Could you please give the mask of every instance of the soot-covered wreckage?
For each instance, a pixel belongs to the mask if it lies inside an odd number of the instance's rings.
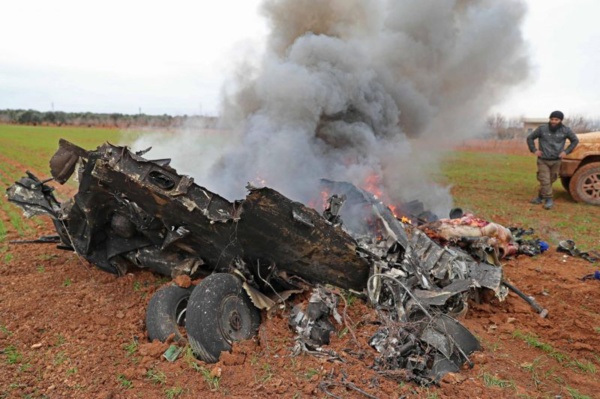
[[[482,289],[491,290],[502,300],[507,292],[498,258],[512,252],[515,244],[507,229],[466,215],[438,220],[429,213],[418,211],[420,223],[403,223],[373,195],[348,183],[322,180],[319,185],[329,196],[323,213],[289,199],[273,189],[250,187],[245,199],[232,202],[194,183],[192,178],[176,173],[167,160],[146,160],[143,152],[133,153],[126,148],[107,143],[90,152],[62,139],[50,163],[51,179],[41,181],[30,172],[7,190],[9,200],[22,207],[26,216],[45,214],[52,216],[60,248],[70,249],[104,271],[120,275],[137,266],[174,278],[181,275],[204,279],[189,289],[170,284],[157,292],[148,305],[146,321],[149,339],[183,339],[177,326],[185,326],[187,338],[197,357],[208,362],[216,362],[221,352],[230,349],[233,342],[253,337],[260,325],[260,312],[298,292],[313,290],[308,306],[297,305],[291,312],[290,325],[298,335],[298,349],[312,352],[329,342],[329,334],[336,330],[335,321],[340,322],[337,299],[327,285],[361,293],[377,311],[382,325],[369,343],[379,354],[375,367],[391,377],[428,384],[439,380],[447,372],[457,371],[479,347],[478,340],[455,319],[467,310],[467,298]],[[51,180],[63,184],[75,174],[79,183],[77,194],[60,204],[47,183]],[[54,237],[43,237],[45,243]]]

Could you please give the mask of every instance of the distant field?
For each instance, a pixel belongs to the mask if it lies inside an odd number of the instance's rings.
[[[559,183],[555,183],[556,206],[551,212],[527,203],[536,194],[537,184],[535,177],[535,159],[527,151],[523,142],[504,142],[482,141],[446,154],[441,170],[433,172],[432,178],[440,183],[451,186],[455,205],[482,217],[505,225],[535,229],[540,238],[555,244],[560,240],[568,238],[575,240],[580,249],[600,249],[600,238],[597,233],[600,222],[600,208],[575,203]],[[59,138],[64,138],[86,149],[92,149],[107,141],[116,144],[131,144],[145,132],[122,132],[112,129],[17,126],[0,125],[0,184],[5,188],[24,174],[26,168],[40,173],[40,179],[49,177],[48,162],[58,145]],[[0,205],[6,214],[10,209],[10,220],[5,215],[3,227],[0,220],[0,239],[8,230],[15,229],[22,235],[23,227],[18,227],[18,210],[1,197]]]
[[[26,169],[34,172],[39,178],[44,179],[49,177],[49,160],[58,147],[58,142],[61,137],[87,149],[95,148],[106,141],[117,144],[130,144],[140,133],[122,133],[114,129],[79,128],[65,127],[44,127],[30,126],[0,125],[0,185],[4,191],[9,186],[25,174]],[[20,236],[28,235],[40,223],[40,219],[25,220],[22,215],[21,210],[7,201],[4,194],[0,198],[0,243],[2,243],[9,232],[15,232]],[[60,192],[56,195],[61,198]]]
[[[40,171],[46,171],[50,154],[54,153],[58,147],[59,138],[64,138],[84,148],[94,148],[106,141],[114,143],[129,142],[137,136],[133,135],[125,135],[117,130],[109,129],[58,127],[40,127],[30,126],[0,125],[0,155],[12,159],[17,162],[25,165],[29,165],[33,168]],[[129,136],[130,140],[126,140]]]

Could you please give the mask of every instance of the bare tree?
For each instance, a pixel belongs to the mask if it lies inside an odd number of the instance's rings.
[[[580,114],[576,114],[565,119],[564,124],[568,126],[576,133],[582,133],[596,131],[600,130],[600,121],[598,118],[594,119],[584,116]]]

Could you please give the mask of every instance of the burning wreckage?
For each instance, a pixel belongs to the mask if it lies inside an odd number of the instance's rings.
[[[406,204],[405,215],[418,214],[413,223],[402,222],[372,194],[348,183],[321,180],[323,191],[331,194],[322,214],[269,188],[248,187],[249,193],[244,200],[231,202],[194,183],[191,177],[176,174],[168,159],[146,160],[143,152],[133,153],[126,148],[107,143],[90,152],[62,139],[50,163],[52,178],[43,181],[29,173],[7,190],[9,200],[22,207],[26,216],[48,214],[52,219],[58,235],[39,238],[43,242],[56,242],[60,248],[72,250],[102,270],[123,276],[130,267],[141,267],[174,278],[180,275],[205,278],[197,285],[186,289],[173,284],[162,288],[150,299],[145,320],[150,340],[184,339],[178,328],[185,325],[187,338],[198,359],[216,363],[222,351],[230,350],[232,343],[255,336],[261,321],[260,309],[269,309],[293,294],[312,289],[308,306],[297,305],[291,310],[290,325],[298,334],[296,350],[317,353],[336,329],[331,319],[343,322],[337,310],[337,297],[328,285],[363,294],[377,311],[382,326],[372,337],[369,344],[380,353],[374,367],[389,377],[426,384],[439,381],[444,374],[457,371],[480,346],[476,338],[454,318],[467,311],[467,298],[485,288],[502,300],[510,287],[544,316],[547,312],[504,280],[499,260],[518,249],[508,229],[458,212],[452,219],[440,219],[418,207],[419,203]],[[63,185],[75,172],[79,183],[78,192],[66,202],[60,204],[47,184],[51,179]]]

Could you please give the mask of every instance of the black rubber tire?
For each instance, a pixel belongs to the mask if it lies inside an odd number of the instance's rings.
[[[190,345],[196,357],[208,363],[218,362],[221,352],[230,350],[233,342],[249,339],[256,334],[261,322],[260,311],[252,303],[243,288],[240,279],[231,274],[223,273],[216,273],[207,277],[198,284],[192,293],[188,303],[186,322],[186,329]]]
[[[571,177],[561,177],[560,180],[563,187],[568,193],[569,191],[569,187],[571,179]]]
[[[179,330],[179,326],[184,326],[188,302],[194,287],[184,288],[174,285],[169,285],[159,289],[152,297],[148,305],[146,312],[146,327],[150,341],[157,340],[164,342],[174,333],[174,341],[182,343],[188,342],[182,335]]]
[[[583,202],[594,205],[600,205],[600,163],[594,162],[585,165],[579,168],[572,177],[569,186],[569,191],[573,199],[577,202]]]

